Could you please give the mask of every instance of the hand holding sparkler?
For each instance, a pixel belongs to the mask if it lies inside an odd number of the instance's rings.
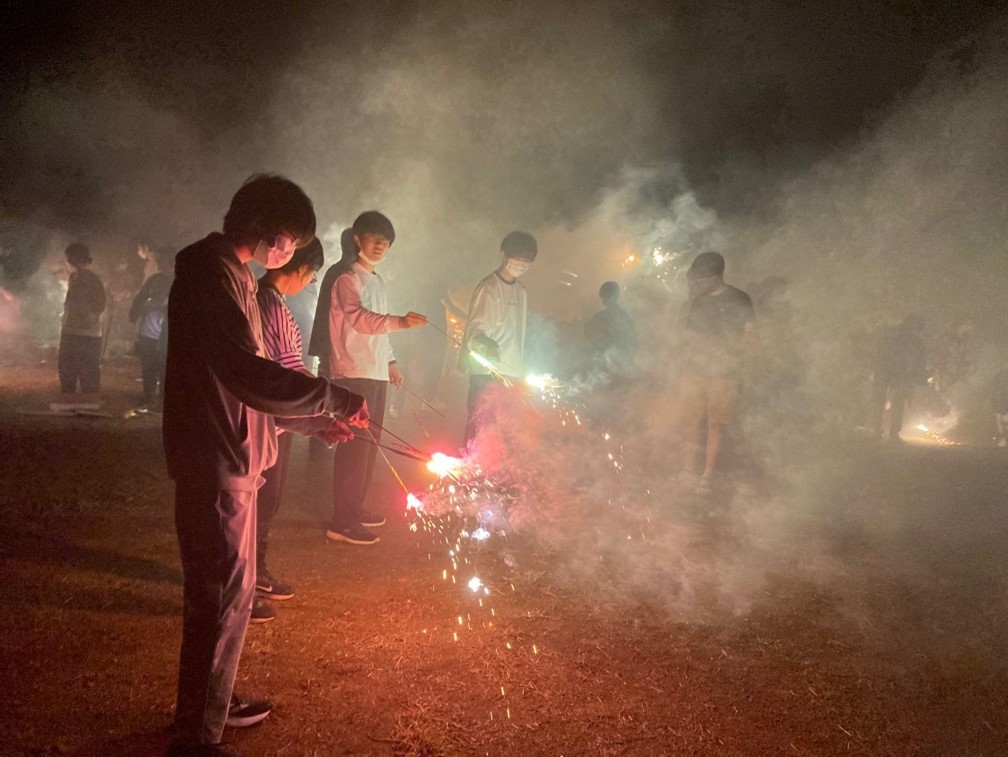
[[[400,324],[402,329],[408,329],[421,326],[425,326],[429,324],[428,318],[424,315],[410,310],[406,315],[400,317]]]

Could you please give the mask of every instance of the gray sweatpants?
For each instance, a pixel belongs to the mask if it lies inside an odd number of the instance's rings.
[[[228,712],[232,689],[250,615],[255,591],[256,491],[218,490],[216,482],[211,486],[176,481],[175,516],[183,573],[183,626],[174,732],[175,741],[181,743],[220,743]]]

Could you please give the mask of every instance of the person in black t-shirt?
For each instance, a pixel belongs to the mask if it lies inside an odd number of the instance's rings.
[[[697,292],[687,315],[684,366],[681,382],[681,404],[684,446],[684,463],[680,480],[691,485],[695,482],[703,419],[707,419],[707,437],[704,471],[696,487],[697,494],[704,496],[710,493],[712,480],[720,454],[724,426],[733,422],[739,390],[749,355],[755,342],[755,312],[750,297],[743,291],[725,283],[723,279],[724,258],[716,252],[704,252],[693,261],[689,273]]]

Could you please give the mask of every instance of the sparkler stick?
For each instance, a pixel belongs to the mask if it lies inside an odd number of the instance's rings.
[[[417,412],[413,411],[412,415],[420,427],[424,434],[427,439],[429,439],[431,435],[427,429],[421,421]]]
[[[381,455],[396,479],[408,497],[410,495],[410,491],[397,471],[389,459],[384,450],[374,437],[369,428],[364,430],[366,430],[372,441],[378,448],[378,450]]]
[[[425,459],[429,459],[430,456],[401,437],[388,430],[373,420],[368,421],[381,432],[390,436],[402,444],[409,449],[425,457]]]
[[[444,414],[442,413],[421,395],[407,387],[404,383],[399,387],[412,396],[416,398],[438,415],[443,418],[445,418]]]
[[[430,458],[419,455],[410,450],[383,444],[374,440],[373,437],[370,438],[356,434],[353,438],[361,441],[405,457],[422,462],[428,462]]]

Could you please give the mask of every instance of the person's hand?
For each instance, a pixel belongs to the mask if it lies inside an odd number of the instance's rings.
[[[355,435],[351,427],[344,421],[338,418],[334,418],[328,429],[317,435],[320,439],[330,446],[343,442],[351,441]]]
[[[500,348],[496,341],[486,335],[478,334],[472,339],[473,350],[478,354],[493,362],[499,361],[501,356]]]
[[[396,362],[394,360],[388,364],[388,374],[390,383],[397,388],[401,387],[404,382],[404,377]]]
[[[344,415],[344,421],[351,426],[362,428],[368,428],[370,417],[365,398],[359,394],[350,393],[348,403]]]
[[[401,328],[406,329],[428,325],[429,322],[427,316],[411,311],[405,315],[400,317]]]

